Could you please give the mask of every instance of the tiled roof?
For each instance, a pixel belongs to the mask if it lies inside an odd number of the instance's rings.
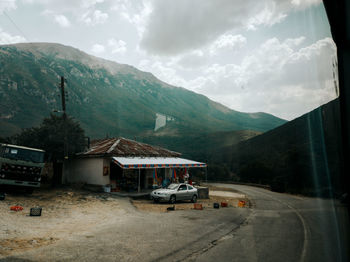
[[[108,156],[128,156],[161,157],[177,157],[182,154],[155,146],[120,137],[121,138],[108,138],[99,140],[95,140],[91,142],[90,148],[86,151],[77,155],[81,157]]]

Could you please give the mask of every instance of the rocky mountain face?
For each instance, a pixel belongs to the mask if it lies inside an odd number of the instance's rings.
[[[60,76],[67,78],[66,89],[68,98],[67,103],[67,113],[80,121],[87,134],[92,137],[121,136],[132,138],[136,136],[144,139],[152,137],[183,137],[189,134],[196,135],[243,130],[253,130],[259,132],[264,132],[285,123],[287,121],[265,113],[244,113],[232,110],[203,96],[180,87],[172,86],[161,81],[149,73],[141,71],[131,66],[116,63],[89,55],[77,49],[59,44],[39,43],[24,43],[12,45],[0,45],[0,136],[9,136],[19,132],[23,128],[36,126],[54,110],[61,110],[61,101],[59,88]]]

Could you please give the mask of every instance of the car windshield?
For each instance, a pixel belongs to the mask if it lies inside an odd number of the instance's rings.
[[[172,190],[176,189],[179,185],[177,184],[171,184],[166,188],[168,189],[172,189]]]
[[[28,187],[40,185],[45,189],[30,197],[27,204],[16,196],[0,202],[1,226],[0,243],[0,260],[59,261],[70,257],[77,261],[95,260],[100,261],[184,261],[350,261],[349,191],[350,187],[350,6],[350,0],[138,0],[0,0],[0,146],[0,195],[8,187]],[[27,209],[31,206],[44,206],[40,227],[15,218],[6,205],[20,203]],[[19,236],[19,229],[24,244],[13,243]],[[131,197],[131,202],[116,196]]]

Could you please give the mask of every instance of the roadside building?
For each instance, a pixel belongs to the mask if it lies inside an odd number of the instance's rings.
[[[92,141],[89,149],[82,153],[77,154],[75,158],[65,162],[63,181],[65,183],[83,183],[104,186],[108,186],[113,191],[117,191],[139,192],[143,189],[151,189],[151,188],[164,185],[173,181],[178,181],[186,178],[188,168],[205,168],[207,164],[186,159],[180,158],[181,154],[167,149],[139,142],[121,137],[122,138],[109,138]]]

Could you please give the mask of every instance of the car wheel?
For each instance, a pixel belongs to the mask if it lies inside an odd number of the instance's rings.
[[[195,195],[194,194],[191,200],[192,203],[196,203],[197,201],[197,196]]]
[[[175,204],[176,200],[176,196],[175,195],[171,195],[170,200],[169,198],[169,203],[174,204]]]
[[[159,199],[154,198],[153,201],[154,199],[154,203],[158,203],[159,201]]]

